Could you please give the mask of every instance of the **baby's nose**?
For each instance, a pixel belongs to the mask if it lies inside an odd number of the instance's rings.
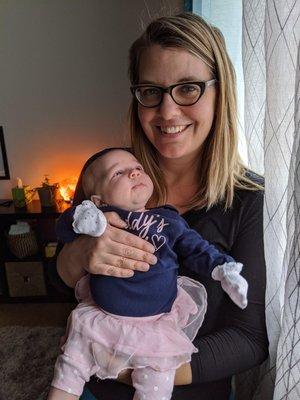
[[[134,169],[130,171],[129,176],[132,180],[133,179],[136,178],[140,176],[140,171],[138,169]]]

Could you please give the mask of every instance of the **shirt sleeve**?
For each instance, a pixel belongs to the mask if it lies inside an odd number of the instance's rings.
[[[268,354],[268,342],[265,323],[265,265],[263,245],[263,196],[261,192],[257,192],[255,199],[245,212],[240,224],[235,240],[230,253],[234,258],[244,264],[242,273],[249,283],[248,300],[248,305],[246,309],[242,310],[235,306],[228,298],[224,297],[218,310],[218,330],[212,333],[197,337],[194,343],[200,352],[193,355],[191,364],[193,383],[202,383],[222,379],[251,368],[263,362]]]
[[[73,241],[79,236],[74,231],[72,226],[73,220],[74,215],[76,207],[75,208],[74,206],[69,208],[62,213],[57,221],[56,226],[56,233],[58,241],[64,244],[64,243],[68,243]]]
[[[216,266],[221,265],[227,262],[234,262],[233,258],[221,252],[214,246],[204,239],[202,237],[199,233],[192,229],[190,229],[186,222],[183,220],[179,222],[182,228],[182,232],[175,244],[174,250],[178,256],[179,256],[184,267],[200,275],[210,278],[213,270]]]
[[[58,273],[56,264],[58,255],[62,249],[65,243],[73,242],[78,235],[74,231],[72,226],[74,211],[75,213],[75,207],[70,207],[62,213],[56,223],[55,229],[58,242],[55,255],[47,264],[46,272],[48,281],[49,281],[50,285],[54,287],[56,291],[72,300],[75,300],[73,295],[74,291],[73,289],[67,286],[61,278]]]

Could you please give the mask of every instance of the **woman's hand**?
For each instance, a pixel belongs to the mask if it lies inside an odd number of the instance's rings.
[[[188,385],[192,383],[192,372],[191,365],[190,363],[186,363],[182,365],[176,370],[175,376],[174,385]]]
[[[126,223],[114,212],[105,213],[108,223],[108,225],[103,235],[90,243],[89,254],[89,263],[87,267],[88,272],[95,274],[99,274],[120,277],[129,277],[133,275],[133,270],[147,271],[150,265],[157,262],[156,257],[152,254],[155,250],[153,245],[133,234],[129,233],[124,230],[120,229],[126,227]]]
[[[114,212],[109,212],[105,214],[108,222],[108,226],[102,236],[95,238],[86,235],[82,235],[72,243],[66,244],[59,254],[57,261],[57,266],[58,272],[61,277],[68,286],[74,287],[77,281],[87,272],[118,277],[129,277],[134,274],[133,270],[147,271],[151,265],[156,264],[157,260],[153,253],[155,249],[153,245],[133,234],[129,233],[122,229],[126,227],[126,223]]]

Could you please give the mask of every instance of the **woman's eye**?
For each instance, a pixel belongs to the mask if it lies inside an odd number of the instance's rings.
[[[199,86],[195,85],[183,85],[181,86],[180,87],[180,93],[184,95],[193,95],[199,92],[200,90]]]
[[[158,88],[150,87],[149,88],[145,88],[141,90],[141,95],[144,97],[150,97],[159,96],[160,94],[160,90]]]

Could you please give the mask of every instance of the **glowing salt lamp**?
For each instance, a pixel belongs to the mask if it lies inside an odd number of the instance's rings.
[[[72,176],[68,178],[67,178],[60,182],[59,187],[60,193],[65,202],[71,202],[73,199],[76,186],[78,179],[77,177]]]

